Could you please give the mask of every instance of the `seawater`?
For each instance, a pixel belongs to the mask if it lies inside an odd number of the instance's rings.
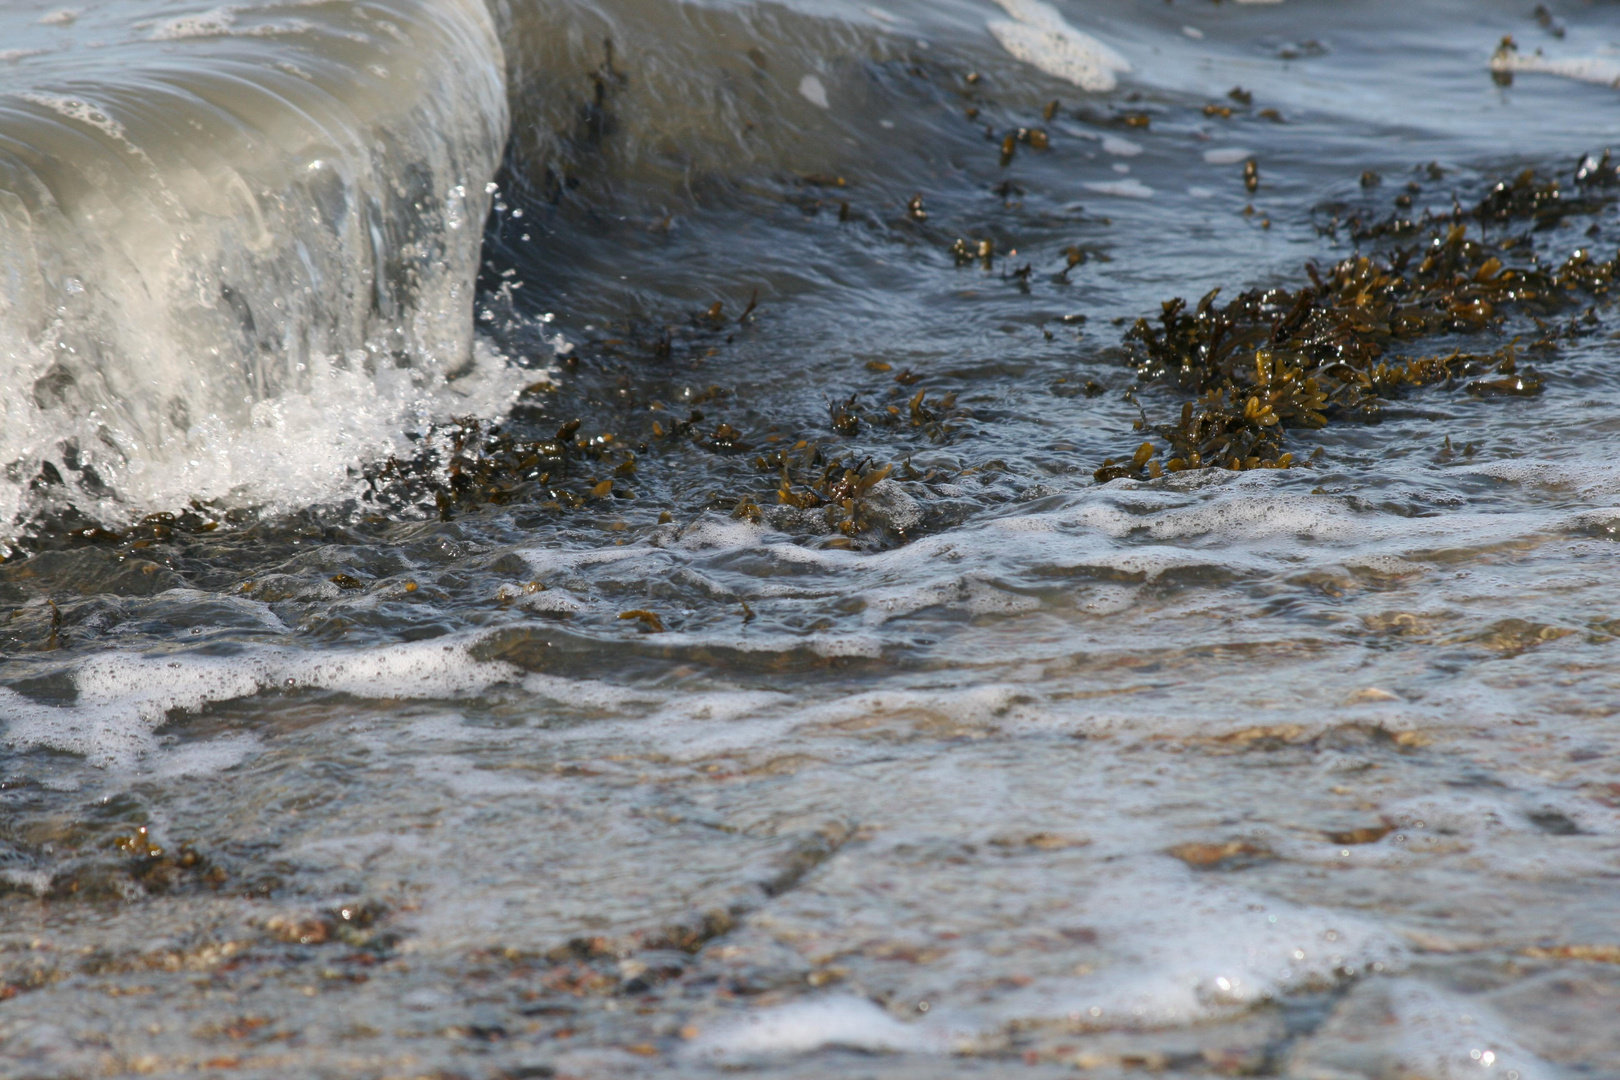
[[[1443,383],[1391,396],[1375,414],[1287,433],[1295,468],[1096,481],[1190,396],[1129,366],[1124,333],[1170,298],[1300,285],[1356,248],[1346,218],[1449,213],[1528,168],[1565,184],[1614,140],[1620,21],[1602,5],[1132,2],[517,0],[11,3],[0,29],[0,1076],[442,1076],[446,1077],[1272,1075],[1307,1078],[1620,1077],[1615,638],[1620,634],[1613,304],[1597,295],[1538,328],[1525,316],[1444,339],[1441,350],[1531,349],[1542,392],[1502,398]],[[1620,223],[1602,198],[1587,212],[1514,227],[1538,260],[1613,256]],[[843,509],[797,505],[811,471],[834,461],[871,481]]]

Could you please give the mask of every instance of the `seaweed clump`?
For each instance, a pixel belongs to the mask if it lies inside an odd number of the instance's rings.
[[[904,540],[904,527],[884,518],[881,500],[874,496],[874,489],[893,473],[893,464],[878,465],[870,456],[853,463],[842,456],[827,456],[819,446],[802,440],[789,449],[775,451],[755,461],[761,469],[779,475],[776,504],[796,510],[818,512],[826,527],[848,538],[888,526]],[[751,500],[743,500],[734,511],[734,516],[759,522],[764,514]]]
[[[563,482],[591,465],[612,468],[614,475],[625,476],[634,471],[634,453],[618,445],[611,434],[588,439],[580,435],[581,420],[569,420],[550,438],[532,438],[499,425],[468,417],[434,428],[423,440],[419,454],[408,460],[391,457],[366,474],[367,500],[386,507],[431,502],[442,521],[487,504],[503,505],[520,499],[579,507],[592,495],[603,498],[614,490],[611,477],[604,488],[595,479],[583,494]]]
[[[1531,171],[1492,186],[1475,206],[1415,222],[1396,217],[1370,225],[1351,221],[1354,238],[1384,243],[1346,257],[1325,271],[1307,264],[1308,282],[1296,287],[1245,291],[1221,306],[1216,289],[1190,307],[1181,297],[1165,302],[1157,320],[1139,319],[1123,338],[1131,363],[1142,377],[1175,385],[1192,393],[1174,424],[1149,425],[1145,415],[1137,427],[1154,432],[1165,446],[1145,440],[1126,461],[1107,459],[1094,475],[1100,483],[1122,477],[1147,479],[1182,470],[1217,467],[1235,470],[1289,468],[1296,460],[1287,443],[1290,430],[1320,428],[1336,420],[1375,421],[1383,404],[1412,388],[1462,381],[1467,392],[1482,396],[1526,396],[1541,391],[1541,375],[1518,362],[1516,339],[1487,352],[1464,350],[1456,341],[1502,328],[1511,314],[1528,315],[1543,334],[1539,346],[1550,346],[1543,319],[1582,297],[1605,296],[1614,285],[1620,262],[1579,248],[1559,265],[1542,265],[1527,237],[1492,234],[1492,227],[1527,221],[1537,230],[1554,227],[1572,214],[1593,214],[1611,204],[1615,169],[1608,155],[1583,159],[1577,174],[1578,196],[1566,196],[1556,179],[1540,180]]]

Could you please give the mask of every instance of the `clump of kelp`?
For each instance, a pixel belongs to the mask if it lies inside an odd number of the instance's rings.
[[[1581,159],[1571,191],[1530,171],[1493,185],[1472,207],[1411,219],[1397,215],[1371,221],[1335,215],[1326,232],[1347,230],[1360,249],[1326,270],[1307,264],[1308,281],[1295,288],[1250,289],[1219,305],[1217,288],[1190,306],[1181,297],[1165,302],[1157,319],[1139,318],[1123,338],[1129,361],[1144,379],[1167,382],[1192,393],[1174,423],[1137,425],[1155,434],[1123,462],[1108,458],[1094,475],[1100,483],[1122,477],[1145,479],[1194,468],[1287,468],[1296,463],[1288,433],[1342,420],[1375,420],[1383,404],[1414,388],[1448,383],[1480,396],[1526,396],[1541,391],[1541,375],[1519,362],[1517,338],[1488,351],[1470,351],[1454,343],[1504,328],[1509,316],[1520,316],[1540,335],[1527,348],[1547,350],[1557,332],[1544,319],[1613,289],[1620,263],[1581,247],[1556,266],[1539,262],[1532,232],[1555,228],[1572,216],[1597,214],[1612,204],[1620,173],[1608,153]]]
[[[670,522],[675,515],[708,511],[824,538],[829,547],[880,546],[904,541],[917,505],[896,485],[927,485],[935,473],[916,471],[898,450],[915,443],[949,442],[966,413],[954,395],[916,387],[922,376],[874,360],[866,368],[880,377],[880,384],[828,401],[825,420],[790,434],[753,418],[721,387],[673,389],[666,380],[618,378],[611,393],[602,392],[602,372],[576,371],[575,385],[541,382],[524,394],[512,416],[497,424],[469,417],[437,426],[418,439],[417,453],[388,459],[367,470],[365,503],[376,509],[427,512],[447,521],[492,505],[584,515],[619,530],[638,520],[644,524]],[[582,414],[548,433],[557,416],[578,408]],[[700,471],[670,467],[677,458],[704,463]],[[638,476],[647,461],[659,461],[660,467]],[[731,420],[704,412],[731,411]]]

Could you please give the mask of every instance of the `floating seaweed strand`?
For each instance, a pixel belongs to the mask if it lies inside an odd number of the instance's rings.
[[[1149,427],[1167,446],[1145,441],[1126,461],[1105,460],[1095,479],[1154,479],[1166,472],[1215,467],[1235,470],[1291,467],[1296,459],[1284,446],[1291,428],[1317,429],[1335,420],[1375,418],[1382,404],[1411,388],[1469,378],[1465,389],[1477,395],[1524,396],[1540,392],[1542,379],[1532,368],[1518,366],[1516,341],[1485,354],[1453,349],[1428,355],[1407,355],[1413,344],[1432,338],[1499,328],[1512,311],[1536,318],[1566,307],[1580,296],[1605,296],[1615,284],[1618,259],[1599,260],[1583,247],[1555,268],[1542,267],[1524,237],[1490,238],[1489,226],[1529,220],[1536,229],[1552,228],[1571,215],[1597,213],[1615,200],[1591,189],[1614,186],[1620,177],[1607,152],[1600,159],[1584,158],[1575,177],[1584,194],[1573,199],[1529,172],[1495,185],[1473,209],[1418,221],[1394,218],[1369,226],[1351,222],[1356,240],[1420,237],[1420,242],[1350,255],[1326,271],[1307,265],[1310,282],[1297,288],[1247,291],[1219,307],[1217,288],[1189,308],[1180,297],[1164,303],[1157,324],[1140,318],[1123,338],[1132,364],[1144,378],[1174,383],[1197,396],[1183,404],[1177,423]]]

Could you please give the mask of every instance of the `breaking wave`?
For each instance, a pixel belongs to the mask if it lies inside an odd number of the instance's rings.
[[[493,19],[480,0],[390,0],[385,5],[271,0],[188,12],[171,5],[137,4],[86,14],[21,10],[5,17],[25,44],[0,70],[0,522],[13,523],[67,502],[105,525],[216,498],[290,507],[339,494],[357,461],[395,449],[403,434],[436,415],[498,410],[515,388],[498,355],[474,347],[472,289],[492,178],[507,134],[504,59]]]

